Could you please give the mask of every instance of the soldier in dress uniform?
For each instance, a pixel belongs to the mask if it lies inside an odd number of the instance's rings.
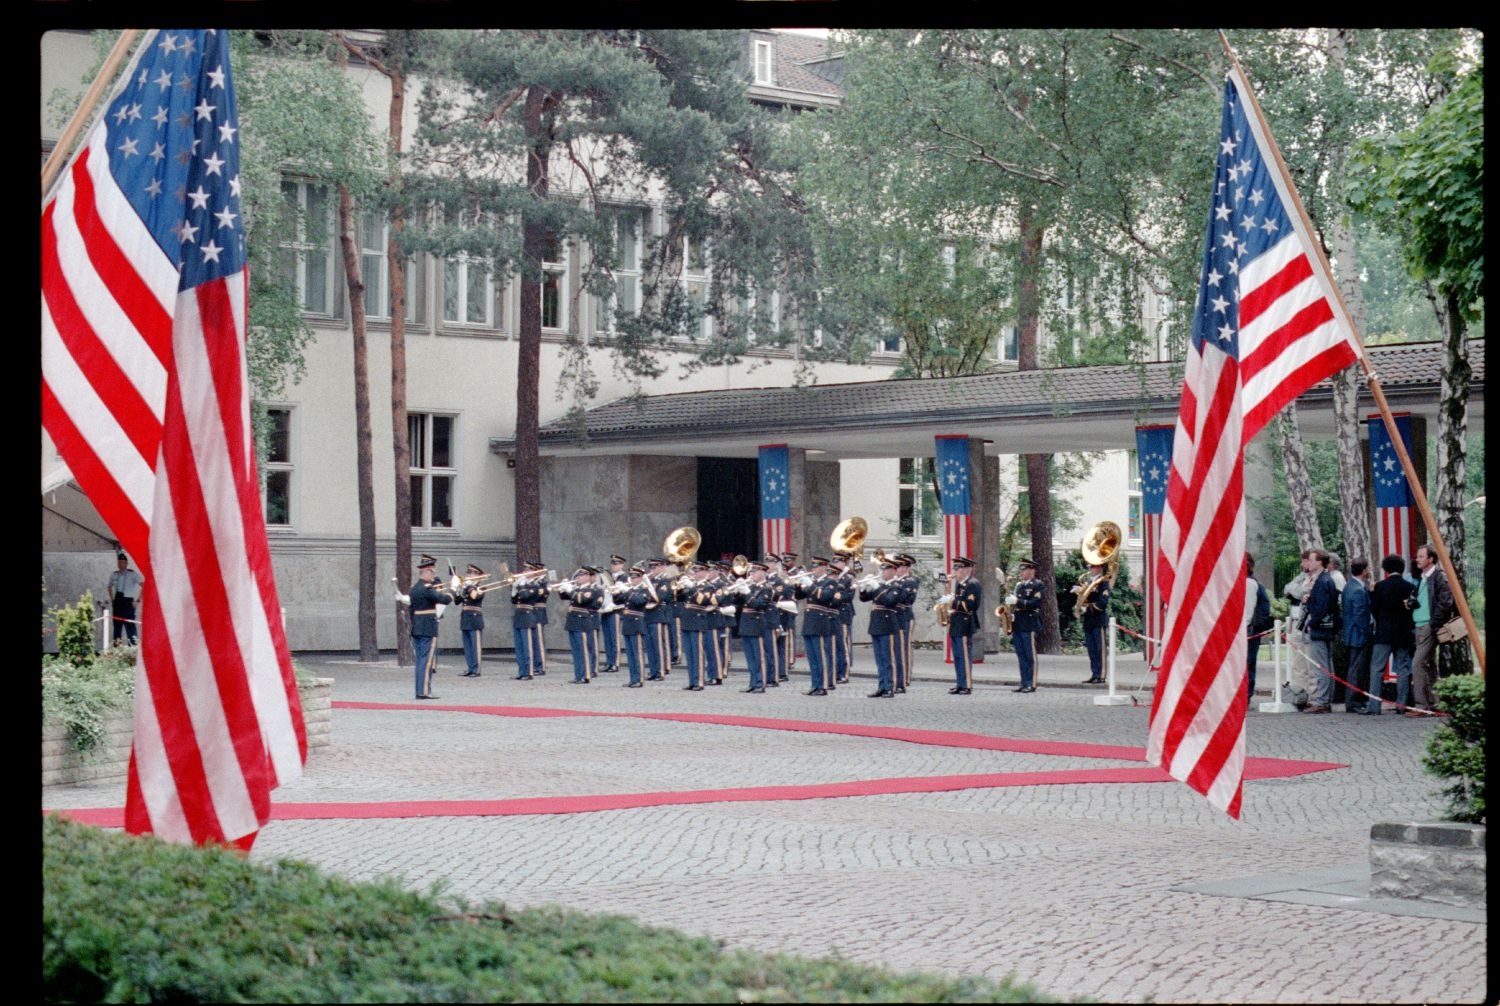
[[[707,565],[696,561],[673,585],[674,596],[681,609],[678,616],[681,635],[681,650],[686,663],[688,680],[684,690],[702,691],[705,666],[708,660],[702,637],[707,626],[707,617],[713,607],[713,591],[705,584]]]
[[[953,576],[950,582],[950,593],[943,598],[950,606],[948,632],[957,682],[949,694],[968,695],[972,693],[972,636],[979,631],[981,618],[982,587],[972,573],[974,563],[972,559],[960,556],[953,559]]]
[[[662,680],[669,672],[671,653],[671,635],[673,628],[674,595],[672,586],[675,571],[667,559],[653,559],[646,561],[648,587],[657,603],[655,607],[646,609],[646,631],[648,637],[642,645],[647,659],[648,681]]]
[[[835,638],[839,629],[838,606],[844,595],[840,579],[829,571],[829,559],[813,555],[807,572],[798,581],[797,596],[807,601],[803,617],[802,635],[808,659],[812,686],[806,694],[813,696],[824,696],[834,688],[835,658]]]
[[[603,662],[602,673],[618,672],[618,639],[621,608],[613,601],[623,592],[621,588],[627,583],[628,578],[625,569],[628,563],[621,555],[610,555],[609,574],[604,577],[603,589],[609,593],[610,601],[600,613],[600,627],[602,639]]]
[[[517,666],[516,680],[532,680],[539,671],[540,655],[537,651],[539,636],[536,619],[538,608],[545,605],[547,595],[539,563],[525,562],[522,567],[527,575],[520,575],[513,581],[510,594],[513,607],[513,641]]]
[[[569,639],[574,671],[573,683],[587,684],[597,674],[597,652],[595,646],[595,635],[597,612],[603,601],[603,590],[596,584],[595,579],[600,570],[595,567],[584,565],[577,570],[569,583],[559,589],[559,593],[568,600],[568,608],[565,624]]]
[[[776,613],[775,603],[779,588],[774,588],[767,580],[770,564],[752,561],[748,565],[746,578],[727,589],[739,598],[738,632],[747,665],[749,684],[745,693],[764,693],[767,683],[776,687],[774,639],[771,620]]]
[[[535,608],[532,651],[535,668],[533,672],[536,676],[543,676],[546,672],[546,650],[544,629],[549,623],[549,602],[551,598],[551,590],[543,590],[540,603]]]
[[[838,605],[838,628],[835,634],[835,659],[836,669],[834,681],[838,684],[847,684],[852,663],[852,627],[854,615],[853,601],[855,596],[854,577],[851,571],[852,555],[846,552],[838,552],[831,561],[831,566],[841,585],[843,599]]]
[[[1083,684],[1104,684],[1103,668],[1104,630],[1108,621],[1110,586],[1103,564],[1090,564],[1089,571],[1097,580],[1090,591],[1081,618],[1084,640],[1090,663],[1091,676]],[[1077,594],[1086,588],[1076,585],[1073,589]]]
[[[1018,562],[1018,581],[1013,595],[1006,599],[1013,612],[1012,636],[1020,667],[1020,687],[1013,690],[1022,693],[1034,693],[1037,664],[1036,658],[1035,636],[1041,629],[1041,616],[1046,587],[1044,582],[1036,578],[1036,564],[1027,557]]]
[[[619,614],[621,639],[625,652],[629,676],[626,687],[642,688],[642,653],[643,643],[650,640],[646,625],[646,613],[657,606],[644,578],[645,569],[638,565],[629,568],[626,585],[619,598],[622,607]]]
[[[483,608],[483,595],[477,591],[477,584],[468,584],[461,587],[459,597],[461,609],[460,627],[467,669],[462,676],[475,677],[481,676],[480,665],[482,654],[482,631],[484,627]],[[484,571],[475,564],[469,563],[466,570],[469,577],[481,577]]]
[[[779,603],[785,598],[790,598],[792,589],[781,573],[782,565],[780,557],[768,552],[760,561],[768,570],[764,583],[771,596],[772,606],[765,613],[763,621],[766,628],[766,645],[769,655],[769,663],[764,665],[763,676],[766,684],[773,687],[785,680],[786,668],[785,631],[783,627],[784,612]]]
[[[870,636],[878,680],[877,690],[868,697],[894,697],[898,664],[897,652],[900,642],[900,618],[899,602],[904,593],[904,587],[896,576],[898,565],[890,556],[880,563],[879,581],[860,590],[860,599],[870,603],[868,632]]]
[[[784,583],[782,601],[790,602],[790,609],[785,605],[778,605],[782,611],[783,644],[784,652],[780,680],[785,681],[796,665],[797,615],[796,604],[797,596],[794,580],[804,573],[797,563],[798,554],[794,552],[785,552],[780,557],[782,565],[782,578]]]
[[[730,600],[724,593],[727,586],[724,573],[727,565],[720,561],[712,561],[707,564],[707,586],[712,592],[711,603],[713,607],[706,617],[703,641],[705,649],[705,663],[704,684],[722,685],[728,671],[727,646],[730,620],[733,610]]]
[[[436,658],[436,639],[438,632],[437,605],[456,603],[453,595],[438,585],[435,571],[436,559],[423,553],[418,562],[419,578],[408,591],[410,606],[410,634],[414,648],[415,698],[420,699],[434,699],[430,689]]]
[[[901,593],[898,602],[900,643],[897,649],[899,675],[895,683],[895,691],[899,694],[905,693],[910,683],[912,664],[912,630],[915,619],[914,607],[919,591],[919,583],[912,571],[916,561],[910,554],[901,553],[894,557],[897,567],[897,580],[901,586]]]

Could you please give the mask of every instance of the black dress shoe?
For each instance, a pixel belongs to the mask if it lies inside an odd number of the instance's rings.
[[[898,694],[902,694],[906,693],[907,689],[903,686],[897,686],[894,691]]]
[[[949,688],[948,693],[951,694],[964,694],[967,690],[960,687]]]
[[[534,672],[535,676],[545,676],[546,673],[545,670],[538,670]]]
[[[890,690],[880,689],[873,693],[870,693],[867,697],[877,698],[880,697],[893,697],[894,693]]]
[[[847,676],[836,678],[836,684],[849,684],[849,679]]]
[[[810,696],[826,696],[828,693],[826,689],[819,688],[811,690],[805,693]]]
[[[776,680],[770,680],[766,682],[766,687],[779,687],[779,682]]]
[[[644,680],[649,681],[660,681],[664,678],[660,675],[656,675],[654,676],[649,676]]]
[[[619,668],[616,666],[611,665],[603,668],[600,670],[604,673],[613,673],[618,672]]]
[[[584,678],[582,679],[573,679],[571,683],[576,684],[589,684],[589,678]]]
[[[706,683],[711,686],[715,686],[724,684],[722,680],[711,680]]]
[[[639,688],[643,687],[643,683],[636,681],[638,682],[630,682],[626,683],[625,687],[632,688]]]
[[[699,685],[687,685],[689,686],[684,686],[683,690],[695,691],[699,691],[703,690],[703,686]]]
[[[1084,680],[1082,683],[1086,685],[1093,684],[1103,684],[1103,679],[1099,678],[1095,678],[1091,677],[1091,678]]]
[[[533,680],[533,675],[519,675],[515,676],[514,680]]]
[[[765,689],[762,685],[761,687],[751,687],[743,690],[744,693],[764,693]]]
[[[430,695],[420,695],[416,696],[416,699],[421,700],[430,700],[438,698],[437,696],[429,694]]]
[[[1013,689],[1014,692],[1021,693],[1031,693],[1035,692],[1035,686],[1030,686],[1028,687],[1020,687]]]

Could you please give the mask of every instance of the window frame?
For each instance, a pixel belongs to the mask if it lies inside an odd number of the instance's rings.
[[[555,249],[549,248],[544,249],[541,281],[538,288],[541,330],[547,333],[567,333],[570,323],[570,296],[571,248],[569,242],[557,237],[554,248],[560,251],[560,259],[548,259],[545,255]],[[548,326],[546,308],[549,282],[557,282],[558,324]],[[554,243],[550,235],[547,242]]]
[[[752,74],[754,83],[758,85],[774,86],[775,82],[773,42],[763,39],[754,39],[752,47]],[[764,63],[764,72],[762,72],[762,63]]]
[[[631,269],[622,266],[608,268],[612,281],[610,294],[599,299],[599,333],[609,335],[616,334],[619,330],[616,325],[619,282],[625,280],[633,284],[635,308],[632,314],[638,316],[642,306],[645,246],[650,224],[650,215],[647,207],[626,205],[609,207],[610,227],[614,236],[617,255],[623,248],[620,238],[620,224],[627,219],[632,219],[636,225],[633,243],[634,265]],[[564,329],[566,326],[566,315],[564,314]],[[566,268],[565,261],[561,267]]]
[[[1143,543],[1145,522],[1144,500],[1139,467],[1139,459],[1137,450],[1133,448],[1127,450],[1127,522],[1126,535],[1129,543]]]
[[[304,179],[283,176],[280,183],[280,191],[284,202],[294,210],[292,224],[293,238],[277,243],[281,254],[291,253],[292,261],[292,281],[299,313],[321,318],[340,318],[338,293],[339,285],[336,281],[335,232],[332,195],[329,186]],[[309,209],[310,193],[315,190],[322,192],[326,240],[321,248],[324,271],[323,293],[325,309],[309,307],[310,282],[308,275],[311,258],[320,248],[308,235],[311,213]]]
[[[267,418],[273,424],[269,433],[266,457],[261,470],[261,493],[262,511],[267,530],[294,530],[296,526],[297,508],[295,489],[297,485],[296,464],[295,407],[288,405],[271,405],[266,408]],[[273,476],[284,475],[286,483],[285,494],[286,519],[282,522],[273,521],[271,515],[271,484]],[[274,457],[272,453],[276,431],[272,414],[285,414],[285,458]]]
[[[415,498],[412,507],[412,528],[425,531],[456,532],[458,527],[457,498],[458,414],[411,409],[407,414],[409,445],[409,478],[412,483],[421,478],[423,485],[419,515]],[[432,463],[435,419],[446,420],[448,424],[448,455],[449,465],[441,466]],[[448,486],[448,524],[433,524],[432,511],[434,498],[433,485],[435,479],[446,479]],[[420,436],[414,436],[414,424],[420,424]]]
[[[484,291],[485,319],[478,321],[468,320],[467,311],[471,295],[469,272],[472,257],[466,252],[459,252],[441,259],[442,265],[441,279],[442,287],[438,317],[444,327],[499,329],[496,319],[498,308],[498,302],[496,277],[492,270],[485,270]],[[449,301],[450,279],[450,267],[457,267],[458,282],[451,284],[459,288],[454,303],[463,302],[465,318],[460,319],[450,318],[447,314]]]
[[[388,247],[390,227],[389,217],[379,216],[375,210],[366,210],[360,213],[357,227],[362,278],[365,284],[365,316],[367,320],[388,323],[392,321]],[[418,321],[417,285],[419,281],[416,257],[412,256],[406,259],[406,323],[415,325]],[[378,244],[370,242],[372,225],[379,218]],[[380,306],[378,312],[371,304],[372,299]],[[372,260],[377,264],[373,272],[369,265]]]
[[[939,542],[943,535],[943,518],[941,504],[932,485],[931,477],[935,468],[935,457],[903,457],[898,460],[898,487],[897,530],[901,537],[920,542]],[[903,527],[903,515],[908,508],[903,504],[909,492],[917,495],[910,509],[912,516],[910,531]],[[935,528],[927,530],[922,516],[928,509],[925,504],[930,496],[932,505],[931,509]],[[908,480],[907,465],[911,466],[913,478]]]

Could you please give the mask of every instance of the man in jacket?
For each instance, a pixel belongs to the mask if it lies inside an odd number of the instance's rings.
[[[1451,590],[1432,545],[1423,544],[1416,550],[1416,565],[1420,574],[1416,605],[1413,614],[1415,645],[1412,667],[1412,708],[1404,715],[1415,717],[1426,715],[1436,708],[1436,699],[1432,686],[1437,678],[1437,648],[1436,631],[1454,617],[1456,609]]]
[[[1314,580],[1304,600],[1306,647],[1308,656],[1313,665],[1313,685],[1311,702],[1303,712],[1310,714],[1325,714],[1331,712],[1333,688],[1331,643],[1335,635],[1338,615],[1338,591],[1326,566],[1325,553],[1317,549],[1307,549],[1302,556],[1303,570]]]
[[[1373,640],[1368,564],[1364,559],[1356,559],[1350,562],[1349,571],[1350,576],[1342,593],[1342,639],[1347,652],[1348,682],[1349,689],[1345,703],[1345,713],[1362,713],[1368,701],[1379,703],[1381,679],[1379,675],[1371,675],[1369,658]]]
[[[1374,622],[1369,671],[1370,693],[1378,699],[1367,702],[1364,714],[1379,715],[1383,709],[1378,698],[1387,662],[1393,662],[1397,681],[1396,703],[1404,707],[1410,700],[1414,632],[1411,607],[1416,588],[1404,575],[1406,563],[1400,555],[1388,555],[1381,562],[1384,578],[1374,586],[1371,597],[1371,613]]]

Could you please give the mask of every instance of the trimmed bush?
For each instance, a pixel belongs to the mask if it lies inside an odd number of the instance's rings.
[[[850,962],[724,950],[711,940],[643,926],[624,918],[550,909],[510,911],[501,903],[474,907],[404,890],[394,881],[355,883],[321,874],[314,866],[290,861],[255,866],[226,850],[176,846],[49,818],[43,821],[43,1000],[50,1002],[131,1001],[228,1002],[1047,1002],[1028,986],[982,979],[894,973]]]
[[[76,665],[61,655],[42,657],[41,673],[43,722],[60,724],[66,727],[70,744],[80,753],[87,754],[99,748],[105,736],[107,717],[112,713],[128,709],[133,695],[135,647],[119,647],[83,665]]]
[[[1433,686],[1441,706],[1448,714],[1448,719],[1429,739],[1423,765],[1432,774],[1452,781],[1443,792],[1449,802],[1448,820],[1478,824],[1486,823],[1485,796],[1485,679],[1480,675],[1466,674],[1440,679]]]

